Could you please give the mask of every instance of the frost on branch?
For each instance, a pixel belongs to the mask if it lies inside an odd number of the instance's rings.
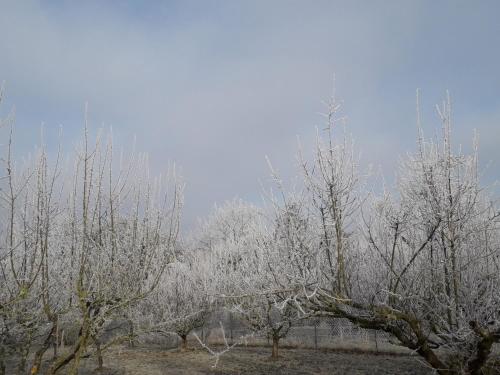
[[[332,125],[327,127],[326,139],[318,141],[314,166],[303,163],[306,199],[302,201],[301,210],[312,214],[321,230],[312,232],[319,242],[317,249],[313,247],[303,253],[317,269],[315,281],[303,283],[303,267],[296,266],[289,270],[290,278],[302,284],[304,292],[300,300],[303,310],[322,315],[346,318],[365,328],[383,330],[395,336],[401,344],[417,352],[440,374],[479,374],[487,368],[493,343],[500,340],[500,299],[499,224],[498,207],[480,184],[476,141],[470,156],[454,150],[451,141],[451,107],[449,99],[438,112],[442,121],[442,137],[436,141],[425,139],[419,129],[418,151],[402,160],[396,187],[391,191],[385,191],[382,195],[372,194],[362,207],[358,184],[359,179],[351,150],[342,139],[336,144]]]
[[[51,163],[44,143],[23,163],[15,163],[12,157],[12,140],[15,133],[9,127],[8,144],[3,149],[2,163],[5,177],[1,182],[1,218],[2,222],[0,264],[1,269],[0,316],[1,341],[0,346],[0,374],[4,369],[4,357],[12,353],[19,357],[19,372],[24,373],[29,361],[32,375],[39,372],[43,355],[50,346],[54,346],[54,357],[46,373],[51,374],[67,366],[69,374],[76,374],[82,357],[86,354],[90,346],[94,346],[98,357],[98,365],[102,367],[102,350],[108,346],[102,342],[102,332],[111,321],[125,318],[128,310],[155,290],[169,262],[178,233],[180,209],[182,204],[182,185],[176,180],[174,168],[166,176],[154,178],[149,175],[147,155],[130,154],[130,158],[115,160],[112,142],[99,134],[94,143],[90,142],[86,125],[83,139],[74,153],[64,157],[60,151]],[[70,350],[58,353],[61,328],[70,325],[78,333]]]

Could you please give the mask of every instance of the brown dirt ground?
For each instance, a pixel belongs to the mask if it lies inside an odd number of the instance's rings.
[[[254,347],[238,347],[221,356],[218,365],[214,368],[215,358],[205,351],[200,349],[183,352],[150,348],[115,348],[106,353],[104,361],[106,368],[104,372],[96,372],[92,370],[95,366],[95,359],[88,359],[84,361],[81,375],[99,374],[106,375],[211,375],[269,375],[273,374],[292,375],[332,374],[359,375],[380,375],[384,374],[413,375],[429,375],[434,373],[415,356],[397,356],[384,354],[345,352],[303,349],[281,349],[281,357],[277,360],[270,360],[270,348]]]

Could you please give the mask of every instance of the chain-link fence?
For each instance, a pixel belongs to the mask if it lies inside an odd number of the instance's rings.
[[[362,350],[386,352],[404,352],[405,349],[394,344],[389,334],[379,331],[360,328],[346,319],[330,318],[322,318],[306,319],[298,321],[291,327],[286,337],[280,340],[280,346],[285,347],[320,349],[333,349]],[[202,329],[195,331],[201,341],[209,345],[224,344],[226,340],[228,344],[237,343],[244,345],[271,345],[264,332],[253,332],[236,316],[228,312],[221,312],[213,315]]]

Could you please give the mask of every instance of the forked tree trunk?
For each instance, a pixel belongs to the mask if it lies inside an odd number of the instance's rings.
[[[276,359],[278,358],[279,354],[279,338],[275,337],[273,337],[273,341],[272,352],[271,358]]]
[[[79,349],[82,344],[82,337],[79,337],[78,341],[76,345],[72,351],[63,357],[60,358],[51,364],[49,368],[46,373],[46,375],[55,375],[57,371],[65,366],[71,362],[75,357]]]
[[[68,372],[69,375],[74,375],[78,374],[78,369],[80,360],[83,353],[86,349],[88,340],[90,335],[90,327],[88,322],[84,321],[79,333],[79,336],[73,350],[69,353],[59,358],[54,362],[50,366],[45,375],[55,375],[57,371],[64,367],[74,361],[72,368]]]
[[[30,375],[34,375],[38,374],[41,366],[43,356],[47,350],[50,346],[52,341],[55,340],[53,336],[56,330],[56,326],[54,322],[51,329],[51,330],[48,334],[43,344],[40,348],[35,354],[32,367],[31,366]],[[57,342],[57,337],[56,340]]]

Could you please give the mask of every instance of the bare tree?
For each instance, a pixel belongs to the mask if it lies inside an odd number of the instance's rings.
[[[181,337],[181,350],[188,350],[187,338],[192,331],[203,327],[212,310],[212,302],[214,295],[208,267],[201,254],[192,253],[187,250],[180,259],[169,265],[159,284],[157,290],[140,305],[141,309],[139,314],[145,316],[147,320],[145,330],[167,336],[173,333]]]
[[[98,334],[106,323],[151,293],[157,286],[171,257],[179,227],[179,214],[182,201],[181,186],[175,182],[169,186],[168,178],[150,178],[146,155],[133,156],[127,166],[121,165],[117,176],[113,176],[112,144],[102,145],[100,136],[91,149],[88,141],[87,127],[85,137],[76,158],[74,180],[69,199],[67,237],[66,256],[70,258],[68,281],[73,286],[68,304],[74,308],[80,327],[77,341],[70,352],[57,358],[51,366],[48,373],[53,373],[70,362],[74,362],[69,373],[76,373],[82,356],[92,341],[96,347],[99,366],[102,366],[101,345]]]
[[[0,374],[5,372],[4,356],[8,354],[18,357],[17,373],[25,374],[29,355],[34,345],[45,347],[51,344],[54,328],[55,316],[53,307],[50,303],[49,246],[52,240],[51,230],[60,209],[55,185],[59,172],[60,151],[58,152],[54,166],[50,168],[42,136],[42,145],[29,157],[19,164],[13,158],[13,117],[2,123],[8,133],[5,153],[2,159],[5,175],[0,182],[0,220],[2,220],[0,258],[0,280],[1,284],[0,301],[0,328],[2,332],[0,343]],[[41,344],[39,338],[46,335],[46,339]],[[41,348],[34,356],[37,362]]]
[[[32,374],[40,373],[42,357],[50,346],[54,345],[54,358],[46,373],[51,374],[70,364],[69,374],[77,374],[80,360],[91,344],[95,345],[99,366],[102,366],[102,353],[101,332],[107,323],[122,315],[132,306],[150,294],[156,288],[171,257],[179,228],[180,209],[182,204],[182,185],[176,180],[174,168],[166,177],[150,178],[146,155],[132,155],[127,163],[122,156],[119,163],[113,160],[112,142],[104,144],[100,135],[93,146],[89,144],[86,125],[84,140],[75,155],[71,178],[63,169],[61,152],[51,164],[43,145],[20,166],[13,160],[11,126],[3,162],[5,171],[0,192],[1,205],[0,296],[0,365],[1,373],[5,372],[4,358],[6,354],[18,354],[18,373],[24,374],[28,359],[33,353]],[[78,336],[74,345],[67,353],[57,353],[60,324],[77,325]]]
[[[379,321],[375,325],[385,325],[386,330],[393,332],[405,346],[415,350],[441,374],[481,374],[487,366],[492,344],[499,341],[500,326],[499,317],[500,298],[497,291],[500,285],[499,260],[499,230],[498,209],[479,183],[477,142],[471,155],[453,152],[451,141],[451,105],[449,99],[438,109],[443,125],[443,134],[440,144],[426,141],[419,130],[418,152],[402,162],[396,198],[388,194],[373,201],[371,217],[366,222],[366,236],[370,259],[379,266],[371,271],[379,283],[371,283],[372,310]]]
[[[287,335],[293,322],[297,320],[297,313],[287,302],[283,302],[276,293],[278,289],[270,271],[274,270],[276,263],[280,262],[276,247],[273,241],[274,234],[271,227],[266,226],[262,211],[251,205],[238,200],[223,204],[207,221],[204,227],[207,232],[204,238],[209,238],[210,250],[213,272],[217,278],[217,290],[222,299],[223,306],[242,321],[250,330],[257,334],[263,334],[273,342],[272,358],[278,358],[279,341]]]
[[[346,318],[365,328],[383,330],[392,334],[405,346],[417,352],[440,374],[482,374],[488,366],[492,344],[500,340],[499,299],[498,289],[500,285],[498,209],[481,187],[478,175],[477,143],[471,156],[455,153],[451,145],[451,107],[449,99],[439,111],[443,124],[443,137],[439,143],[426,141],[419,128],[418,153],[407,157],[401,164],[399,182],[394,193],[385,192],[380,198],[375,197],[363,208],[362,225],[357,226],[360,195],[356,188],[358,179],[351,149],[332,143],[332,127],[328,127],[327,142],[318,142],[316,162],[310,167],[304,162],[307,193],[311,196],[311,209],[322,228],[319,234],[320,245],[316,251],[304,251],[304,255],[317,270],[314,282],[305,284],[300,266],[290,270],[290,279],[295,278],[296,291],[289,298],[298,301],[302,310],[313,314]],[[338,107],[333,103],[329,120]]]
[[[324,278],[331,286],[331,291],[339,298],[348,297],[350,289],[349,281],[349,249],[352,244],[351,233],[354,229],[356,214],[360,206],[358,165],[352,140],[345,130],[345,118],[340,115],[341,106],[334,96],[328,105],[328,111],[325,115],[326,120],[325,137],[318,134],[312,163],[308,163],[306,158],[301,154],[301,169],[311,209],[315,211],[314,216],[319,221],[317,225],[321,230],[321,239],[319,246],[323,253],[321,257],[326,261],[322,273]]]

